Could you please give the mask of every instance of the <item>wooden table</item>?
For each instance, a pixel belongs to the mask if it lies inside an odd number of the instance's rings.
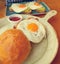
[[[5,3],[7,1],[3,0],[0,0],[0,18],[4,17],[6,13],[4,12],[6,12],[6,8]]]
[[[54,28],[56,30],[57,33],[58,39],[59,40],[59,45],[60,45],[60,0],[40,0],[41,1],[45,2],[51,9],[54,9],[57,10],[58,14],[49,20],[49,22]],[[60,64],[60,46],[59,46],[58,52],[55,58],[51,64]],[[3,11],[0,12],[0,17],[1,17],[1,15],[4,16],[5,15],[4,10],[6,10],[3,8],[2,10],[3,10]],[[39,1],[39,0],[38,0]],[[3,9],[4,9],[4,10]],[[4,14],[3,13],[4,13]],[[2,14],[3,14],[3,15]]]

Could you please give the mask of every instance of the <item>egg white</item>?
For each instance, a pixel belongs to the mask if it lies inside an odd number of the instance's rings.
[[[18,29],[22,30],[24,34],[25,34],[29,41],[33,42],[34,43],[38,43],[45,37],[46,33],[46,31],[44,27],[41,23],[36,20],[32,19],[28,20],[24,20],[19,23],[17,27],[17,29]],[[39,29],[35,32],[32,32],[27,29],[27,25],[31,23],[33,23],[37,24],[38,28]]]
[[[12,4],[11,7],[12,10],[17,13],[20,13],[27,9],[27,5],[25,8],[20,8],[19,5],[21,4]]]

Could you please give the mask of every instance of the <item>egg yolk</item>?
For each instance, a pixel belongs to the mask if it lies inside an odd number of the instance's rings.
[[[21,8],[25,8],[27,6],[24,4],[20,4],[19,7]]]
[[[34,23],[30,23],[29,25],[28,23],[27,29],[33,32],[36,32],[38,30],[38,26]]]
[[[35,1],[34,5],[39,6],[40,4],[36,2]]]

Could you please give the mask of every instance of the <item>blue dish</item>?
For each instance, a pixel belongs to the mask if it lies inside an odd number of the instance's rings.
[[[40,4],[41,4],[45,7],[46,11],[47,12],[39,13],[35,11],[31,11],[33,12],[30,14],[34,15],[45,14],[50,11],[50,9],[45,2],[40,2]],[[14,12],[9,11],[9,7],[10,7],[12,3],[8,3],[10,4],[7,4],[6,15],[8,16],[12,14],[17,14]],[[17,13],[19,14],[23,14],[21,13]],[[27,2],[22,2],[25,3]],[[21,1],[20,3],[22,3]]]

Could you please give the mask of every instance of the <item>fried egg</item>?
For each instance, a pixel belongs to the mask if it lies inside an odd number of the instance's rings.
[[[42,5],[36,2],[30,2],[29,4],[28,2],[28,7],[32,9],[33,10],[35,10],[39,8],[44,7]]]
[[[20,13],[27,9],[27,5],[25,4],[12,4],[11,7],[12,10],[17,13]]]
[[[33,19],[28,19],[30,20],[24,20],[19,23],[17,27],[17,29],[18,29],[22,30],[24,34],[25,34],[29,41],[33,42],[34,43],[38,43],[45,37],[46,33],[44,26],[39,22],[37,20]]]

